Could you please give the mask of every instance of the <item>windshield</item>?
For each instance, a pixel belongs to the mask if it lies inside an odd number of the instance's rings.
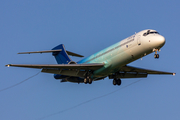
[[[160,34],[158,32],[154,31],[155,32],[151,32],[148,34]]]
[[[149,32],[151,31],[149,30],[142,35],[145,36],[146,36],[150,34],[160,34],[156,31]]]

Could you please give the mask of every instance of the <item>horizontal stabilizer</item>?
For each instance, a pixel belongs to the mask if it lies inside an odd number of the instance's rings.
[[[40,51],[28,52],[21,52],[16,54],[25,54],[38,53],[45,53],[58,52],[62,51],[62,49],[57,49],[59,50],[52,50]]]
[[[57,52],[61,52],[62,50],[63,49],[59,49],[55,50],[51,50],[41,51],[27,52],[21,52],[16,54],[26,54],[39,53],[48,53]],[[68,55],[79,57],[85,57],[81,55],[79,55],[79,54],[68,51],[66,51]]]
[[[85,57],[83,56],[69,51],[65,51],[69,54],[68,55],[79,57]]]

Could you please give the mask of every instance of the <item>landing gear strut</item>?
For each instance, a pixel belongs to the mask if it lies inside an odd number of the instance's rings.
[[[116,77],[113,81],[113,85],[116,85],[120,86],[121,84],[121,79],[116,79]]]

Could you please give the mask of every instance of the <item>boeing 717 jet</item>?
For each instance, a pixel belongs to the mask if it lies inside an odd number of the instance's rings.
[[[101,80],[107,77],[110,79],[113,79],[113,85],[121,85],[121,79],[126,78],[146,78],[150,74],[164,74],[175,75],[175,73],[152,70],[134,67],[127,65],[130,63],[149,54],[154,52],[154,58],[157,59],[159,58],[159,54],[157,53],[160,49],[165,43],[165,38],[156,31],[157,30],[148,29],[139,32],[117,43],[98,52],[92,55],[77,62],[73,61],[69,56],[84,57],[84,56],[66,50],[63,44],[58,45],[51,50],[44,51],[26,52],[22,52],[17,54],[47,53],[51,52],[55,58],[58,64],[9,64],[5,66],[24,67],[42,69],[41,72],[54,74],[54,79],[59,79],[63,82],[69,82],[90,84],[94,81]]]

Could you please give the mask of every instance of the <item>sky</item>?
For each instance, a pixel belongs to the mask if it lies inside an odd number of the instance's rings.
[[[180,57],[178,51],[180,51],[179,43],[180,14],[180,1],[176,0],[153,0],[149,1],[141,0],[93,0],[89,1],[81,0],[15,0],[0,0],[0,52],[1,58],[0,67],[0,120],[37,120],[41,119],[46,120],[57,120],[61,119],[68,120],[76,119],[81,120],[97,120],[101,119],[106,120],[112,119],[117,120],[121,119],[126,120],[157,120],[161,119],[166,120],[179,120],[180,116],[180,96],[179,65]],[[91,84],[61,83],[53,78],[53,74],[41,73],[26,81],[16,86],[6,90],[1,91],[3,89],[16,84],[40,72],[40,69],[34,69],[10,67],[5,67],[6,64],[57,64],[54,58],[50,53],[43,54],[17,55],[18,52],[34,51],[49,50],[60,44],[64,44],[66,49],[85,56],[86,57],[107,47],[144,29],[155,29],[166,38],[166,43],[161,50],[159,59],[154,59],[154,53],[144,57],[143,59],[130,63],[132,66],[171,72],[177,72],[176,76],[166,75],[150,75],[146,78],[140,79],[122,79],[122,86],[113,86],[112,81],[107,78],[103,80],[94,82]],[[81,58],[71,57],[75,61],[79,61]]]

